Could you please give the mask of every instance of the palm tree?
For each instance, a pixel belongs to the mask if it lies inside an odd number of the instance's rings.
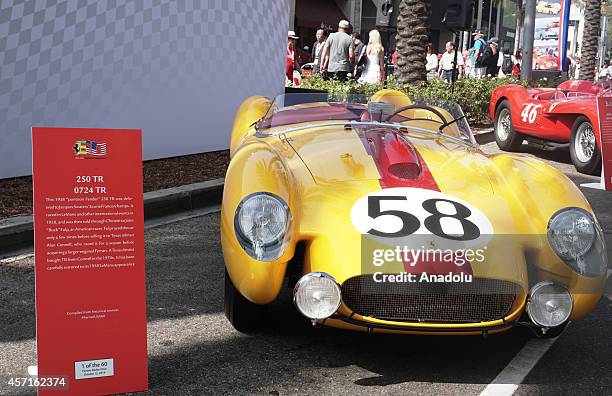
[[[396,71],[397,81],[400,83],[417,83],[426,81],[426,47],[429,40],[429,30],[428,21],[431,10],[431,5],[429,0],[401,0],[399,4],[399,12],[397,24],[397,33],[396,42],[398,71]]]
[[[580,64],[580,72],[579,79],[592,80],[595,78],[594,72],[596,65],[596,58],[598,51],[598,41],[600,34],[601,6],[601,0],[586,0],[585,5],[585,23],[583,35]]]
[[[521,33],[523,24],[524,14],[523,0],[517,0],[515,18],[516,18],[515,33],[515,37],[514,48],[516,49],[520,48],[521,38]]]

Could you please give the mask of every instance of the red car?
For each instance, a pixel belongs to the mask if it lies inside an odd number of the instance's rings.
[[[552,150],[569,146],[572,162],[579,172],[589,174],[598,174],[601,169],[601,146],[599,140],[599,126],[596,99],[597,95],[610,88],[612,84],[608,80],[595,83],[583,80],[570,80],[561,84],[556,88],[528,88],[518,85],[507,85],[496,88],[492,93],[489,111],[494,123],[494,134],[497,145],[504,151],[517,151],[524,140],[545,150]]]

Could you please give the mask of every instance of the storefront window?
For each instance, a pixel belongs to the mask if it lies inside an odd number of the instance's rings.
[[[502,49],[514,52],[514,46],[516,31],[517,7],[516,0],[501,0],[501,22],[499,28],[499,36]]]

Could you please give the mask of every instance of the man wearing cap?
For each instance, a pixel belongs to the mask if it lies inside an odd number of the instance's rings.
[[[288,42],[286,60],[286,76],[289,81],[293,81],[293,74],[294,70],[300,70],[297,63],[296,46],[296,42],[299,37],[295,33],[294,31],[290,30],[288,33]]]
[[[481,30],[477,30],[472,34],[474,41],[474,45],[471,51],[471,57],[470,55],[471,64],[475,66],[472,69],[472,76],[478,78],[483,78],[486,74],[486,65],[478,61],[479,56],[483,53],[487,42],[483,38],[484,36]]]
[[[351,37],[347,32],[349,28],[349,22],[342,19],[339,23],[338,32],[330,34],[323,49],[321,69],[322,73],[328,77],[335,78],[341,81],[346,81],[351,71],[351,66],[355,58],[354,44]]]
[[[497,37],[493,37],[487,42],[487,46],[484,51],[485,55],[486,63],[486,72],[485,72],[487,76],[496,77],[498,76],[500,64],[499,63],[500,56],[499,53],[499,41]]]

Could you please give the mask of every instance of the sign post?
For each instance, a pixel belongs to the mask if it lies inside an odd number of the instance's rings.
[[[36,294],[36,314],[39,394],[106,394],[143,391],[148,387],[145,272],[144,263],[144,238],[141,130],[70,129],[33,127],[32,131]],[[67,381],[62,388],[46,388],[45,383],[54,384],[59,376]]]

